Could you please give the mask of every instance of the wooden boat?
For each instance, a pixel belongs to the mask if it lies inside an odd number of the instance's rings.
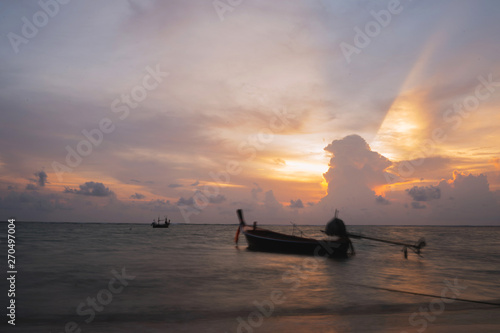
[[[321,240],[284,234],[257,227],[255,221],[253,226],[249,226],[244,222],[242,210],[238,208],[237,212],[240,223],[235,239],[236,244],[238,241],[239,233],[242,232],[247,240],[249,250],[269,252],[285,253],[324,256],[341,258],[345,258],[355,253],[351,242],[347,236],[338,238],[338,240],[327,239]]]
[[[425,239],[421,238],[414,244],[405,243],[397,241],[387,240],[356,234],[348,233],[343,221],[337,217],[338,210],[335,211],[335,216],[331,221],[327,223],[324,233],[328,236],[332,236],[337,238],[328,238],[321,240],[284,234],[257,227],[256,222],[251,227],[244,222],[242,210],[238,208],[237,213],[240,223],[235,238],[236,245],[241,231],[247,240],[249,250],[270,252],[287,253],[344,258],[354,255],[354,248],[350,238],[365,239],[396,245],[403,246],[402,251],[406,260],[408,256],[408,249],[414,251],[417,255],[421,256],[421,251],[426,245]]]
[[[153,223],[151,223],[152,227],[155,228],[168,228],[170,224],[170,219],[169,221],[165,215],[164,223],[162,224],[161,225],[162,220],[158,217],[158,221],[153,220]]]
[[[154,223],[156,224],[152,224],[153,228],[168,228],[169,226],[169,224],[162,224]]]

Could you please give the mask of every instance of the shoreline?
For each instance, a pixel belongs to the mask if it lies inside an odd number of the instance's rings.
[[[327,332],[331,333],[344,332],[363,332],[367,333],[378,332],[410,333],[415,332],[441,333],[448,332],[462,333],[475,332],[500,332],[500,307],[485,307],[483,308],[455,309],[434,316],[434,320],[424,321],[422,316],[419,320],[414,318],[412,326],[410,319],[412,313],[407,311],[392,313],[371,313],[367,314],[362,312],[319,314],[283,313],[269,317],[251,318],[249,322],[240,316],[211,319],[207,318],[190,321],[163,322],[159,321],[139,321],[129,322],[125,321],[95,322],[87,326],[86,330],[99,333],[110,332],[174,332],[193,333],[197,332],[250,333],[266,333],[285,332],[308,333]],[[57,325],[52,321],[47,327],[42,321],[27,323],[19,322],[16,326],[23,328],[23,332],[38,332],[42,329],[59,331],[64,328],[63,322]],[[417,303],[414,310],[418,311],[419,306]]]

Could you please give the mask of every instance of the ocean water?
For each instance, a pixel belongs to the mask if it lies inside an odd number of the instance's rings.
[[[448,303],[439,301],[442,294],[463,299],[500,303],[500,227],[438,227],[348,226],[348,231],[385,239],[414,242],[424,236],[427,244],[420,257],[410,251],[408,260],[403,258],[401,247],[367,240],[353,240],[357,255],[341,260],[247,251],[243,234],[236,248],[233,241],[237,225],[173,225],[168,229],[153,229],[147,224],[33,223],[16,223],[16,328],[10,327],[4,319],[0,325],[1,332],[140,332],[267,332],[266,323],[282,318],[300,318],[304,316],[335,316],[340,319],[331,328],[331,332],[370,331],[369,323],[345,318],[354,318],[358,315],[379,315],[411,313],[434,302],[436,313],[490,308],[495,306],[457,301]],[[320,226],[303,226],[306,236],[321,238]],[[2,308],[7,306],[7,283],[4,277],[0,283]],[[6,254],[6,224],[1,224],[1,251]],[[401,291],[434,295],[435,298],[377,289],[386,288]],[[291,233],[290,226],[267,226],[273,230]],[[412,325],[408,322],[407,332],[417,331],[418,325]],[[308,331],[295,325],[296,332]],[[474,316],[468,320],[474,324]]]

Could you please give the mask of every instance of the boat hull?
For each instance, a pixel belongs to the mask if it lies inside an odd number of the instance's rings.
[[[256,251],[297,254],[343,258],[347,258],[348,249],[348,245],[340,242],[328,240],[322,241],[314,239],[300,237],[282,234],[263,229],[252,229],[245,226],[242,231],[247,241],[249,250]]]

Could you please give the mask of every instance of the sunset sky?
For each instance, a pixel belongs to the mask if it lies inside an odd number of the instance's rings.
[[[30,221],[119,222],[147,223],[165,214],[175,223],[237,223],[235,210],[242,207],[248,220],[268,224],[325,224],[337,208],[346,224],[433,224],[500,225],[500,3],[496,1],[253,1],[153,1],[68,1],[42,0],[0,2],[0,72],[0,218]]]

